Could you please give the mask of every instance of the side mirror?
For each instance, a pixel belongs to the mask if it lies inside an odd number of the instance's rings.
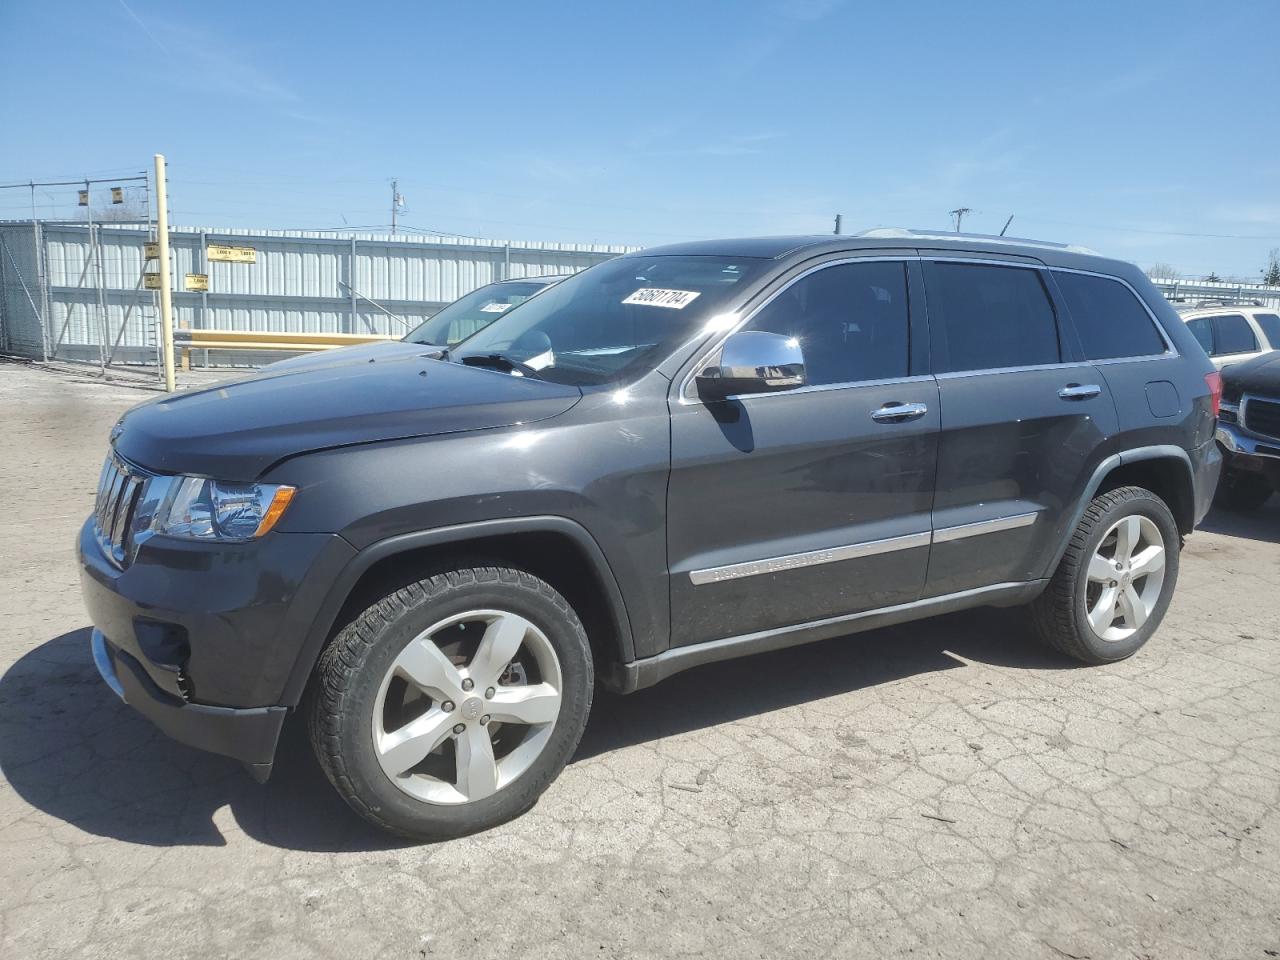
[[[783,391],[803,386],[806,382],[803,352],[796,338],[760,331],[743,331],[731,335],[722,346],[718,360],[698,373],[696,383],[699,395],[704,401],[722,401],[732,396]]]

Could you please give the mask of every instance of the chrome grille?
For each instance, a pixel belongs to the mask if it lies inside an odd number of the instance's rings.
[[[1272,438],[1280,439],[1280,401],[1250,397],[1246,397],[1244,404],[1243,416],[1245,428],[1253,433]]]
[[[133,516],[146,476],[127,465],[112,453],[104,464],[97,491],[94,513],[94,527],[100,543],[111,558],[118,564],[123,565],[128,555],[128,535]]]

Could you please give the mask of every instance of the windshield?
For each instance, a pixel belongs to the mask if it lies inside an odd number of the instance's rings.
[[[700,330],[707,320],[726,310],[745,282],[763,269],[767,260],[705,256],[634,256],[608,261],[567,279],[464,341],[455,352],[456,359],[499,355],[535,371],[541,379],[582,386],[624,383],[652,367]]]
[[[523,302],[555,281],[551,279],[533,279],[518,281],[507,281],[489,284],[466,295],[445,307],[403,338],[408,342],[446,346],[452,346],[491,323],[512,307]]]

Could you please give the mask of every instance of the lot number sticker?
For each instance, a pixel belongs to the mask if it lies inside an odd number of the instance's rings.
[[[674,309],[683,309],[695,300],[701,292],[656,288],[641,288],[624,299],[621,303],[646,305]]]
[[[484,305],[480,308],[481,312],[492,313],[501,313],[510,308],[511,303],[492,302]]]

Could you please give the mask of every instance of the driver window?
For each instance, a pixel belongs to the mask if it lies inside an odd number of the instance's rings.
[[[803,350],[809,386],[907,377],[909,339],[906,266],[902,261],[873,261],[825,267],[791,284],[763,308],[744,329],[775,333],[797,338]]]

